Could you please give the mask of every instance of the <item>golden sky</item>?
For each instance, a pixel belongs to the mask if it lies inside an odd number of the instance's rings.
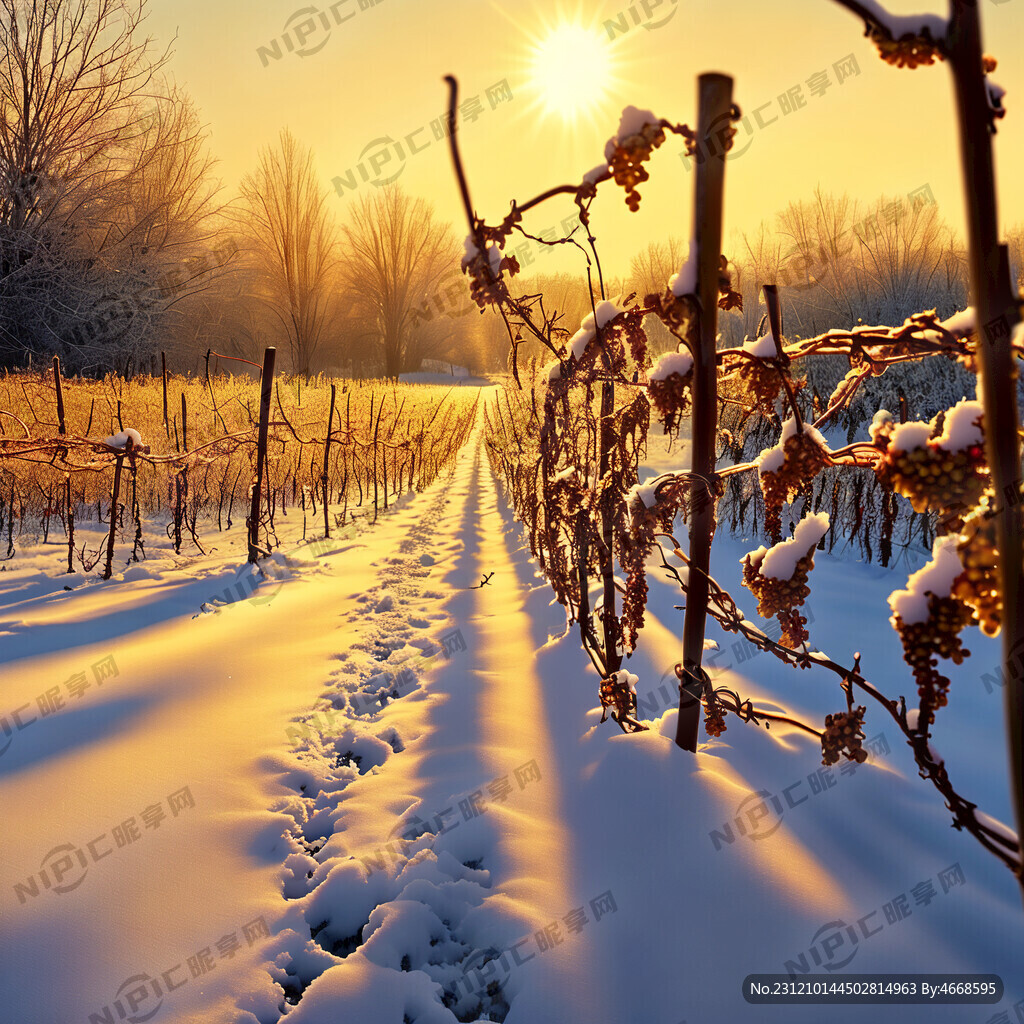
[[[474,121],[463,123],[462,144],[474,206],[490,223],[502,219],[513,196],[522,201],[553,185],[575,182],[597,163],[625,105],[634,104],[673,121],[696,122],[696,76],[705,71],[721,71],[735,78],[734,97],[749,120],[741,125],[726,173],[726,231],[751,230],[791,200],[810,199],[817,185],[869,201],[883,194],[898,200],[927,185],[949,224],[961,232],[963,204],[949,70],[942,64],[910,71],[887,66],[877,56],[858,19],[830,0],[654,0],[582,2],[519,0],[329,0],[242,3],[238,0],[151,0],[149,30],[162,42],[177,34],[170,70],[193,96],[212,131],[212,148],[229,193],[284,125],[312,149],[325,186],[342,217],[346,203],[395,172],[406,190],[431,198],[461,238],[467,233],[445,141],[435,138],[447,101],[444,73],[458,76],[463,101],[478,99],[481,108]],[[593,208],[602,261],[611,275],[625,273],[633,252],[666,235],[689,236],[694,176],[681,159],[682,141],[672,135],[655,156],[638,215],[628,213],[621,188],[605,184]],[[996,143],[1002,226],[1024,222],[1019,170],[1024,163],[1024,74],[1019,54],[1024,43],[1024,0],[979,0],[987,49],[1000,61],[993,79],[1008,91]],[[538,233],[572,212],[572,202],[560,200],[528,216],[524,226]],[[945,5],[887,0],[893,13],[943,12]],[[536,256],[533,268],[582,269],[559,254]],[[331,183],[336,177],[356,182],[339,197]]]

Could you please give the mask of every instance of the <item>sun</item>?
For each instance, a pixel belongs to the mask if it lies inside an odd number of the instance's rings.
[[[531,45],[531,74],[546,113],[561,116],[564,121],[574,121],[583,116],[591,119],[603,110],[613,76],[612,61],[606,39],[600,32],[577,23],[563,23],[550,29]]]

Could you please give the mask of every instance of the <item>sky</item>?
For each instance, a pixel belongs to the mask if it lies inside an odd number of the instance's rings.
[[[725,226],[727,247],[792,201],[809,200],[817,187],[870,202],[883,195],[896,202],[926,188],[953,229],[963,233],[963,201],[950,74],[945,64],[909,70],[883,64],[857,18],[831,0],[795,0],[771,5],[759,0],[605,0],[586,4],[564,0],[321,0],[317,8],[298,1],[243,3],[238,0],[150,0],[148,30],[164,45],[176,34],[169,71],[191,93],[208,128],[227,196],[284,126],[310,147],[337,214],[392,175],[407,191],[430,198],[461,239],[468,232],[445,139],[437,139],[448,100],[444,74],[458,77],[461,100],[480,109],[460,132],[472,203],[490,224],[503,218],[513,197],[522,202],[554,185],[575,182],[602,160],[604,142],[615,133],[623,106],[633,104],[674,122],[696,123],[697,75],[714,70],[734,77],[734,98],[745,115],[726,172]],[[672,135],[654,156],[638,214],[629,213],[620,187],[604,185],[591,210],[602,260],[609,275],[626,274],[632,256],[653,241],[690,235],[695,174],[682,158],[682,141]],[[1012,172],[1024,162],[1024,133],[1016,99],[1024,93],[1024,0],[980,0],[985,49],[1000,61],[992,78],[1008,91],[996,141],[1002,227],[1024,223],[1024,198]],[[525,228],[538,234],[572,213],[572,201],[561,197],[526,216]],[[581,259],[529,249],[524,269],[583,270]],[[888,0],[893,13],[945,12],[944,5]]]

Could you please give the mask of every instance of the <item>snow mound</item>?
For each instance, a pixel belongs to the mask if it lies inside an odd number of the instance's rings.
[[[132,428],[127,428],[112,436],[105,438],[104,443],[109,446],[115,448],[125,448],[130,438],[134,447],[142,447],[142,438],[140,433],[136,430]]]
[[[783,464],[785,456],[785,446],[788,439],[797,433],[795,417],[790,417],[783,424],[780,440],[775,447],[762,450],[756,462],[760,475],[777,472]],[[827,451],[828,446],[824,437],[817,429],[805,422],[802,432]]]
[[[937,445],[946,451],[959,451],[974,446],[983,444],[984,439],[981,427],[983,412],[981,402],[962,400],[948,410],[944,419],[944,431],[937,439]]]
[[[659,484],[668,478],[673,474],[662,474],[649,478],[642,483],[638,483],[629,488],[626,494],[627,507],[631,509],[636,508],[638,501],[645,508],[651,508],[657,503],[656,490]]]
[[[954,580],[964,571],[957,550],[958,539],[955,535],[936,538],[933,547],[933,557],[929,563],[908,578],[908,589],[895,591],[889,596],[888,601],[893,614],[889,621],[896,626],[896,615],[907,625],[925,623],[929,617],[928,594],[938,597],[949,597]]]
[[[869,435],[873,443],[878,443],[879,435],[885,425],[892,423],[894,419],[892,413],[885,409],[879,409],[874,415],[869,426]]]
[[[629,137],[640,133],[645,125],[649,123],[658,124],[660,120],[652,111],[629,105],[623,109],[618,130],[615,136],[608,140],[605,149],[605,155],[606,161],[610,161],[614,153],[616,146]]]
[[[750,355],[760,358],[777,358],[778,354],[775,343],[770,333],[768,333],[757,338],[745,338],[743,346],[743,351]]]
[[[907,422],[894,427],[890,440],[890,446],[892,450],[897,451],[908,452],[925,447],[930,437],[931,429],[927,422]]]
[[[580,328],[569,342],[569,348],[573,357],[578,360],[582,358],[588,344],[596,338],[597,331],[605,326],[616,316],[625,310],[609,300],[603,300],[595,306],[595,310],[586,316],[582,322]],[[557,379],[556,376],[548,379]]]
[[[648,381],[661,381],[666,379],[674,373],[684,376],[692,370],[693,362],[692,355],[688,352],[665,353],[658,358],[648,375]]]
[[[695,293],[697,286],[698,252],[698,246],[695,238],[690,238],[688,254],[677,274],[672,275],[669,281],[669,288],[676,297]]]
[[[762,577],[783,580],[791,579],[796,570],[797,562],[815,547],[830,527],[829,513],[821,512],[806,517],[796,526],[793,537],[771,547],[765,555],[758,572]]]
[[[976,326],[975,307],[969,306],[940,322],[940,326],[953,335],[963,337],[973,332]]]
[[[935,440],[935,445],[945,451],[952,452],[983,444],[984,440],[981,424],[983,415],[981,402],[963,399],[947,411],[943,423],[943,432]],[[895,451],[908,452],[923,448],[928,445],[932,431],[931,423],[920,421],[912,421],[893,427],[889,446]],[[883,413],[888,417],[888,413],[882,410],[876,416],[871,427],[871,435],[874,439],[884,420],[879,420]]]

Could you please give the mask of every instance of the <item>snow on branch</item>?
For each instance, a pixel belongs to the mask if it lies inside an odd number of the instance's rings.
[[[865,35],[871,38],[885,61],[899,67],[915,67],[934,63],[935,56],[942,60],[948,53],[946,39],[950,23],[940,16],[928,14],[906,15],[893,15],[875,0],[835,0],[841,5],[860,17],[865,22]]]

